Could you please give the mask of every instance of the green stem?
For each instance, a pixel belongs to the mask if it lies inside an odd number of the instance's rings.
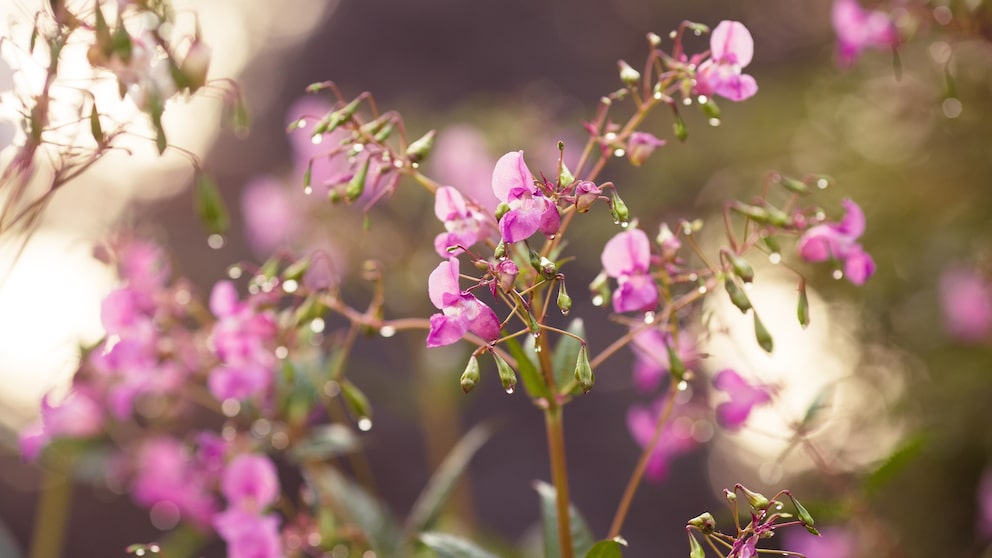
[[[70,481],[62,474],[51,470],[44,469],[39,503],[35,515],[35,520],[30,558],[57,558],[62,555],[63,540],[71,502],[72,486]]]
[[[558,526],[560,553],[561,558],[573,558],[573,545],[571,535],[569,494],[562,414],[562,407],[556,405],[545,409],[545,418],[551,467],[552,480],[556,491],[557,522]]]

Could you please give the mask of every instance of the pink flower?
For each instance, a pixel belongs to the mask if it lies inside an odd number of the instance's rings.
[[[635,335],[631,346],[635,354],[635,361],[633,369],[634,383],[636,388],[644,392],[651,392],[658,387],[662,379],[670,373],[670,362],[668,347],[672,342],[671,336],[657,329],[653,328],[644,330]],[[678,356],[686,366],[691,368],[699,359],[693,336],[684,331],[679,337],[675,350]]]
[[[649,458],[645,474],[648,479],[657,482],[664,480],[668,473],[668,463],[672,458],[689,452],[698,445],[691,432],[691,424],[692,420],[687,417],[680,417],[680,409],[676,408],[668,418],[658,442]],[[656,403],[649,407],[643,406],[634,406],[627,412],[627,423],[629,431],[640,446],[645,447],[649,444],[653,436],[662,409],[663,401],[659,399]],[[678,420],[683,418],[687,420]]]
[[[963,268],[952,268],[945,271],[940,278],[939,291],[945,330],[960,341],[977,342],[987,338],[992,332],[992,285],[974,270]]]
[[[734,101],[742,101],[754,95],[758,88],[754,77],[741,72],[752,60],[754,46],[752,36],[741,22],[724,20],[720,22],[712,32],[710,39],[710,59],[700,64],[696,77],[696,91],[704,95],[719,95]]]
[[[659,147],[663,146],[667,143],[649,133],[641,132],[633,132],[629,138],[627,148],[627,155],[631,163],[635,166],[641,166],[652,153]]]
[[[455,246],[469,247],[484,238],[487,232],[485,215],[479,208],[467,203],[458,190],[449,186],[442,186],[436,191],[435,206],[435,213],[438,219],[444,223],[446,231],[437,236],[434,243],[437,253],[444,258],[462,253],[461,249],[450,252],[446,249]]]
[[[85,391],[75,388],[57,405],[51,405],[48,393],[43,397],[41,403],[41,422],[24,429],[19,438],[19,443],[22,454],[28,461],[35,461],[44,447],[54,439],[63,438],[89,438],[102,432],[105,416],[100,404]]]
[[[430,275],[428,283],[430,300],[442,313],[432,315],[430,319],[430,329],[427,341],[428,348],[449,345],[461,339],[464,334],[470,331],[491,342],[500,337],[500,322],[493,310],[469,293],[459,290],[459,262],[457,258],[452,257],[438,265]]]
[[[221,478],[221,490],[230,506],[236,506],[252,512],[259,512],[276,502],[279,496],[280,487],[275,466],[267,456],[252,454],[242,454],[234,458],[225,468]]]
[[[498,222],[501,236],[505,242],[511,243],[526,239],[539,230],[546,235],[554,235],[560,226],[560,217],[556,205],[549,199],[545,197],[535,185],[533,176],[528,169],[523,158],[523,151],[506,153],[497,162],[493,172],[492,181],[493,192],[499,200],[508,204],[509,209]]]
[[[210,342],[223,363],[212,371],[207,382],[212,394],[219,399],[245,399],[263,395],[268,390],[277,363],[271,346],[277,333],[274,317],[268,312],[259,312],[248,302],[240,302],[234,285],[229,281],[220,281],[215,285],[210,298],[210,309],[219,319],[211,331]]]
[[[868,48],[892,48],[896,46],[899,40],[898,33],[890,17],[882,11],[868,11],[862,8],[856,0],[835,0],[832,7],[831,18],[832,24],[838,38],[838,54],[841,64],[846,66],[852,64],[861,51]]]
[[[301,208],[299,202],[281,181],[269,176],[253,178],[244,188],[241,199],[241,206],[244,217],[246,234],[249,244],[254,252],[261,255],[270,255],[276,248],[290,243],[297,237],[304,223],[300,218]]]
[[[619,233],[607,242],[601,257],[603,267],[608,276],[615,278],[619,284],[612,297],[614,311],[619,313],[631,311],[649,311],[657,307],[658,295],[657,287],[649,272],[650,256],[650,247],[647,235],[641,229],[633,229]]]
[[[487,184],[490,179],[493,166],[493,157],[487,149],[484,135],[476,128],[467,124],[457,124],[446,128],[436,139],[429,161],[433,176],[441,183],[456,185],[459,190],[491,212],[496,208],[497,202]]]
[[[280,558],[284,556],[279,530],[279,518],[274,515],[259,515],[236,508],[231,508],[215,516],[213,524],[221,538],[227,543],[227,558]]]
[[[725,392],[731,397],[730,401],[726,401],[717,406],[716,415],[718,423],[729,430],[739,430],[745,423],[751,412],[753,407],[769,403],[771,399],[771,394],[769,388],[762,386],[753,386],[745,381],[737,372],[731,369],[725,369],[715,375],[713,381],[714,387]]]
[[[166,437],[157,437],[145,442],[139,452],[135,464],[135,478],[132,490],[132,496],[137,503],[150,508],[160,502],[170,502],[178,508],[183,519],[192,521],[201,525],[207,525],[216,512],[216,502],[209,487],[216,480],[210,473],[197,467],[197,463],[177,439]]]
[[[857,240],[863,234],[865,227],[865,216],[860,207],[850,199],[846,199],[842,202],[845,207],[845,216],[840,222],[820,224],[808,229],[799,240],[797,245],[800,255],[809,262],[834,261],[843,262],[844,273],[850,282],[856,285],[862,285],[874,273],[876,266],[870,255],[865,252]]]
[[[820,533],[820,537],[811,536],[802,529],[784,529],[783,547],[789,551],[801,553],[808,558],[853,558],[856,554],[855,540],[853,534],[843,527],[830,526],[822,527],[817,523],[817,528]]]

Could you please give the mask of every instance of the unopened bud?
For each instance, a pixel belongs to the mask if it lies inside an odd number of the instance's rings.
[[[506,213],[510,211],[509,205],[505,202],[501,202],[497,207],[494,214],[497,221],[501,220]]]
[[[495,249],[494,250],[494,257],[497,259],[502,259],[506,257],[506,245],[504,241],[500,240]]]
[[[563,188],[567,187],[574,183],[575,178],[563,161],[561,164],[558,180],[558,185]]]
[[[731,206],[732,210],[751,219],[760,224],[768,224],[770,221],[769,213],[763,208],[738,202],[734,202]]]
[[[800,325],[804,328],[808,327],[810,323],[809,304],[806,290],[805,281],[801,281],[799,287],[799,297],[797,307],[797,315]]]
[[[738,490],[742,493],[751,507],[757,510],[766,510],[771,504],[767,497],[757,492],[752,491],[740,484],[735,485],[735,491]]]
[[[786,176],[776,175],[775,180],[773,180],[791,192],[802,195],[806,195],[810,193],[809,186],[802,181],[787,177]]]
[[[211,48],[201,40],[195,39],[180,66],[180,71],[185,79],[185,81],[191,92],[195,92],[206,83],[206,78],[211,60]]]
[[[741,288],[737,285],[733,279],[729,278],[725,282],[725,288],[733,304],[743,313],[745,313],[752,308],[752,306],[747,296]]]
[[[413,163],[417,163],[425,159],[431,151],[436,134],[436,130],[430,130],[426,134],[409,145],[406,151],[406,157]]]
[[[688,133],[687,128],[684,121],[678,113],[674,113],[673,131],[677,139],[681,142],[687,141]]]
[[[504,391],[509,394],[514,392],[517,381],[516,374],[510,366],[499,354],[494,351],[490,351],[496,363],[499,377]]]
[[[515,284],[516,279],[519,273],[519,270],[517,266],[512,260],[504,259],[499,262],[496,267],[496,271],[498,276],[498,280],[499,288],[505,293],[511,292]]]
[[[583,390],[584,393],[588,393],[593,387],[595,380],[594,374],[589,361],[587,346],[583,344],[580,346],[576,364],[575,374],[575,378]]]
[[[641,74],[626,62],[619,59],[618,63],[620,79],[626,85],[630,87],[634,87],[640,82]]]
[[[768,214],[768,219],[769,223],[777,227],[783,228],[789,226],[790,220],[788,214],[774,206],[766,203],[765,208]]]
[[[558,269],[557,265],[552,261],[546,257],[542,256],[539,261],[538,272],[546,279],[551,279],[557,275]]]
[[[677,255],[678,250],[681,248],[681,243],[668,226],[667,223],[663,223],[660,228],[656,241],[661,249],[661,254],[664,261],[673,261]]]
[[[590,181],[580,181],[575,188],[575,202],[576,210],[581,213],[588,212],[592,205],[599,197],[603,191],[594,183]]]
[[[614,187],[611,203],[611,214],[613,217],[615,223],[625,227],[630,221],[630,213],[628,207],[618,194]]]
[[[605,272],[600,272],[589,285],[590,296],[594,305],[597,306],[602,306],[610,299],[611,293],[607,276]]]
[[[730,263],[733,271],[743,282],[748,283],[752,282],[754,278],[754,272],[753,268],[748,261],[741,257],[729,252],[725,252]]]
[[[687,534],[689,539],[690,551],[689,558],[705,558],[705,551],[702,546],[699,542],[687,528]]]
[[[478,360],[476,356],[472,355],[460,379],[460,383],[461,387],[465,393],[468,393],[474,389],[480,379],[480,368]]]
[[[714,517],[708,512],[706,512],[688,521],[688,525],[694,527],[704,534],[707,535],[712,534],[715,530],[716,525]]]
[[[344,378],[338,381],[343,396],[347,406],[353,415],[357,420],[367,419],[371,419],[372,411],[369,401],[365,394],[352,383]]]
[[[627,156],[633,166],[641,166],[652,153],[659,147],[664,146],[666,142],[658,138],[651,134],[643,132],[633,132],[629,138],[627,148]]]
[[[658,35],[650,31],[647,35],[647,39],[651,47],[657,47],[662,43],[662,38]]]
[[[567,293],[564,281],[559,281],[559,289],[557,299],[557,304],[559,309],[563,315],[567,315],[570,311],[572,306],[572,299]]]
[[[703,112],[708,118],[719,120],[721,116],[721,112],[718,106],[711,96],[706,101],[700,105]]]
[[[762,237],[762,241],[766,248],[773,254],[781,254],[781,249],[777,239],[770,235]]]
[[[668,352],[670,371],[674,382],[678,383],[684,380],[686,375],[687,370],[684,363],[673,346],[674,341],[670,339],[665,345]]]
[[[764,350],[769,353],[773,352],[774,345],[772,337],[758,316],[756,312],[754,314],[754,326],[756,339],[760,347]]]
[[[813,535],[819,536],[820,534],[814,526],[815,521],[806,508],[789,492],[789,496],[795,506],[800,521],[806,530]]]
[[[371,158],[366,158],[359,170],[351,179],[347,185],[345,191],[345,196],[350,203],[358,199],[363,193],[370,164]]]

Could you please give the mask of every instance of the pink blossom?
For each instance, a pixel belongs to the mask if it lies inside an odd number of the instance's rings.
[[[499,200],[508,204],[509,209],[498,222],[501,236],[505,242],[511,243],[526,239],[538,231],[550,236],[556,233],[560,225],[560,217],[556,205],[541,192],[534,183],[534,179],[523,160],[523,151],[505,153],[497,162],[493,172],[492,181],[493,192]]]
[[[470,331],[489,341],[497,339],[500,335],[500,323],[494,311],[470,293],[459,290],[459,262],[457,258],[452,257],[438,265],[436,269],[430,274],[428,283],[430,300],[442,313],[432,315],[430,319],[430,329],[427,341],[427,347],[436,347],[452,344],[461,339],[464,334]]]
[[[652,153],[659,147],[663,146],[667,143],[649,133],[641,132],[633,132],[629,138],[627,148],[627,156],[633,166],[641,166]]]
[[[140,292],[153,292],[164,286],[169,277],[170,271],[169,263],[162,248],[156,244],[148,241],[137,239],[128,239],[120,249],[118,263],[118,273],[121,279]]]
[[[574,185],[575,191],[575,203],[577,211],[582,212],[587,212],[595,202],[602,194],[602,189],[592,181],[579,181]]]
[[[841,64],[846,66],[852,64],[862,50],[870,48],[893,48],[898,44],[899,38],[897,30],[889,15],[879,11],[867,11],[855,0],[835,0],[832,7],[831,18],[832,24],[838,38],[838,55]]]
[[[279,531],[279,518],[274,515],[259,515],[237,508],[231,508],[215,516],[213,524],[221,538],[227,543],[227,558],[280,558],[284,557]]]
[[[276,248],[292,243],[302,229],[303,222],[300,218],[301,208],[299,202],[281,181],[269,176],[252,179],[244,188],[241,198],[241,206],[245,221],[245,227],[247,239],[253,251],[262,255],[271,254]]]
[[[842,202],[845,207],[845,216],[840,222],[820,224],[808,229],[799,240],[797,246],[800,254],[806,261],[815,262],[833,260],[843,263],[845,276],[855,285],[862,285],[875,272],[875,264],[870,255],[865,252],[857,240],[863,234],[865,227],[865,216],[860,207],[850,199],[846,199]]]
[[[221,479],[221,490],[231,507],[235,506],[257,513],[275,503],[279,496],[280,487],[275,466],[267,456],[252,454],[242,454],[234,458],[224,470]]]
[[[634,383],[636,388],[644,392],[651,392],[658,387],[662,379],[670,373],[670,362],[668,347],[673,341],[671,336],[655,328],[643,330],[636,334],[631,345],[636,357],[633,369]],[[677,355],[688,368],[695,365],[699,358],[694,339],[688,332],[683,332],[678,338],[675,349]]]
[[[607,242],[602,253],[601,260],[606,273],[617,280],[618,286],[612,296],[614,312],[649,311],[657,307],[658,297],[657,287],[649,272],[650,258],[650,247],[647,235],[640,228],[621,232]]]
[[[939,292],[945,330],[960,341],[975,342],[987,339],[992,331],[992,285],[974,270],[959,267],[945,270],[939,281]]]
[[[856,554],[855,538],[851,532],[845,528],[834,526],[820,526],[818,522],[817,527],[821,537],[810,536],[804,529],[783,529],[783,547],[789,551],[801,553],[808,558],[853,558]]]
[[[770,403],[771,395],[769,388],[765,386],[754,386],[745,381],[737,372],[731,369],[725,369],[716,374],[713,380],[714,387],[727,393],[731,399],[719,404],[716,409],[717,420],[720,425],[729,430],[739,430],[745,423],[751,412],[753,407]]]
[[[458,124],[448,127],[436,138],[429,161],[433,176],[441,183],[455,185],[458,189],[490,212],[494,211],[498,202],[488,187],[493,167],[493,157],[487,149],[484,135],[478,129],[466,124]]]
[[[212,394],[219,399],[245,399],[260,396],[267,392],[277,363],[271,346],[274,342],[277,331],[274,318],[270,312],[256,310],[250,302],[240,301],[233,283],[221,280],[215,285],[210,298],[210,309],[219,318],[210,335],[210,342],[223,363],[211,372],[207,382]]]
[[[675,408],[666,422],[658,442],[649,458],[644,475],[650,480],[659,482],[667,478],[669,461],[675,457],[689,452],[699,445],[690,432],[692,419],[686,416],[679,417],[686,409]],[[651,406],[634,406],[627,412],[627,426],[633,437],[641,447],[647,447],[653,436],[664,403],[660,399]]]
[[[185,447],[177,439],[166,437],[158,437],[146,441],[141,448],[135,461],[135,477],[131,495],[138,504],[149,507],[161,502],[170,502],[178,508],[184,520],[189,520],[201,525],[207,525],[217,510],[216,502],[209,487],[216,480],[209,472],[200,469]]]
[[[462,253],[461,249],[449,252],[447,248],[457,246],[468,247],[483,239],[488,231],[486,225],[486,216],[479,208],[467,202],[458,190],[449,186],[443,186],[437,189],[435,200],[435,213],[438,219],[444,223],[446,232],[438,235],[434,242],[437,253],[444,258]]]
[[[41,400],[41,422],[24,429],[19,438],[19,443],[22,454],[28,461],[35,461],[44,447],[53,440],[61,438],[89,438],[102,432],[105,416],[100,405],[86,390],[74,389],[57,405],[50,403],[50,394],[46,394]]]
[[[712,32],[710,39],[710,58],[700,65],[696,77],[696,91],[704,95],[719,95],[734,101],[742,101],[754,95],[758,88],[754,77],[741,72],[752,60],[754,47],[752,36],[741,22],[724,20],[720,22]]]

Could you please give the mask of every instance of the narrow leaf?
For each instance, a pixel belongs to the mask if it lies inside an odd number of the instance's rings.
[[[560,548],[557,517],[557,494],[553,486],[544,482],[538,481],[533,484],[539,495],[541,503],[541,513],[543,525],[546,558],[560,558]],[[585,521],[575,507],[570,505],[569,510],[573,547],[575,555],[581,556],[586,554],[593,546],[594,538]],[[615,556],[610,553],[602,556]]]
[[[497,558],[495,555],[477,546],[473,543],[467,540],[449,534],[433,532],[420,534],[420,541],[429,548],[440,558]]]
[[[558,342],[552,355],[552,363],[556,384],[559,389],[566,385],[573,380],[575,365],[581,345],[578,340],[570,336],[562,336]],[[584,324],[581,318],[574,318],[569,325],[567,331],[581,338],[585,338]]]
[[[622,547],[621,543],[615,540],[604,540],[597,543],[589,549],[589,551],[585,554],[585,558],[622,558]]]
[[[415,503],[407,520],[407,532],[416,533],[431,527],[474,455],[488,440],[494,431],[489,423],[481,423],[466,433],[448,454],[434,473]]]
[[[504,344],[507,349],[516,361],[518,370],[520,374],[525,389],[530,397],[535,398],[549,397],[550,395],[547,385],[530,356],[523,348],[515,338],[507,340]]]
[[[323,465],[316,465],[305,469],[306,482],[316,491],[321,506],[333,506],[338,513],[351,523],[354,528],[360,530],[374,551],[381,556],[396,556],[399,540],[398,531],[393,518],[379,503],[363,489],[329,466]]]
[[[358,440],[353,431],[349,428],[340,424],[328,424],[311,428],[308,435],[297,443],[289,453],[290,458],[297,462],[308,461],[319,461],[349,453],[356,450],[359,444]]]
[[[210,175],[203,172],[198,172],[196,177],[195,194],[195,210],[201,221],[211,234],[222,234],[226,232],[230,224],[228,211],[218,188]]]

